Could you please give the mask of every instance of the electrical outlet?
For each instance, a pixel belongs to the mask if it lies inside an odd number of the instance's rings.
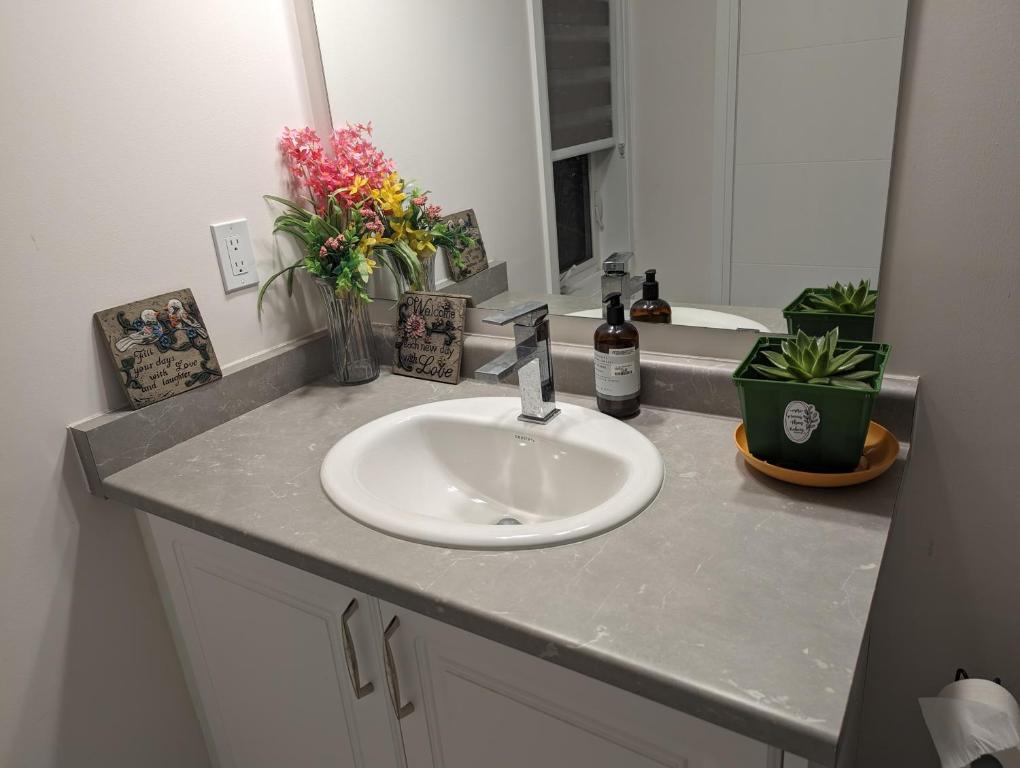
[[[225,292],[228,293],[258,284],[258,280],[246,220],[242,219],[210,226],[212,233]]]

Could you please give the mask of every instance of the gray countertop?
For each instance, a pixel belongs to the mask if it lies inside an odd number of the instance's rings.
[[[834,491],[788,486],[756,474],[737,456],[732,437],[735,419],[646,406],[630,423],[658,445],[667,467],[664,485],[655,503],[628,523],[596,538],[551,548],[500,552],[445,549],[396,539],[361,525],[335,508],[320,487],[318,474],[323,455],[341,436],[381,415],[419,403],[459,397],[515,394],[517,389],[467,380],[455,387],[384,374],[373,384],[343,389],[325,381],[308,385],[105,478],[104,485],[112,498],[536,655],[826,765],[833,761],[902,472],[902,458],[887,474],[865,486]],[[561,399],[593,408],[592,398],[564,395]]]

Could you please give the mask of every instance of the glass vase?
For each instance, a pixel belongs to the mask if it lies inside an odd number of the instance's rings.
[[[433,253],[423,253],[418,255],[422,270],[419,276],[420,280],[416,285],[411,275],[406,274],[405,269],[399,268],[398,273],[397,285],[398,299],[406,291],[417,291],[434,292],[436,288],[436,278],[435,273],[438,250]]]
[[[343,386],[367,383],[377,378],[379,374],[379,365],[374,348],[374,335],[366,301],[352,295],[338,296],[332,282],[316,278],[315,282],[323,299],[326,311],[335,379]]]
[[[423,272],[423,291],[432,292],[436,292],[436,263],[441,253],[441,248],[435,251],[430,253],[421,254],[419,257],[422,264]]]

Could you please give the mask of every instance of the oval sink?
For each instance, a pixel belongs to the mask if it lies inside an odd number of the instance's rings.
[[[435,402],[392,413],[351,432],[332,447],[323,461],[320,476],[325,492],[342,511],[370,527],[405,539],[450,547],[509,549],[562,543],[589,537],[622,523],[645,508],[655,497],[663,480],[663,463],[657,448],[636,429],[594,410],[560,403],[561,413],[546,425],[521,422],[519,398],[485,397]]]
[[[761,323],[739,315],[713,310],[692,307],[674,306],[671,309],[671,323],[677,325],[694,326],[734,330],[743,329],[748,329],[768,333],[769,329]],[[602,310],[597,308],[571,312],[569,316],[597,318],[602,317]],[[629,320],[629,310],[626,314]]]

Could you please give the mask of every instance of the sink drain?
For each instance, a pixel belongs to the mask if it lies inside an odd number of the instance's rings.
[[[508,516],[504,517],[497,521],[496,525],[521,525],[520,521],[513,517]]]

